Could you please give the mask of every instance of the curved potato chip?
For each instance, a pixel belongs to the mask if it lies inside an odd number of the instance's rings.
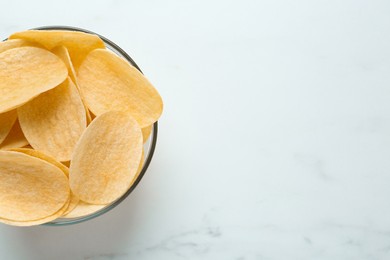
[[[11,130],[16,121],[17,117],[17,115],[16,110],[11,110],[11,111],[0,114],[0,144],[4,141]]]
[[[31,43],[31,42],[19,39],[10,39],[12,40],[8,40],[1,42],[0,43],[0,53],[5,51],[11,49],[19,47],[29,46],[36,47],[41,47],[40,45],[35,43]]]
[[[18,148],[23,147],[29,145],[29,144],[22,131],[20,127],[19,120],[16,120],[11,130],[6,138],[1,144],[0,146],[0,150],[7,150],[13,148]]]
[[[54,158],[40,151],[28,148],[12,148],[8,150],[11,151],[23,153],[40,159],[41,159],[57,167],[62,170],[64,174],[68,177],[69,175],[69,171],[68,167],[67,167],[58,161]]]
[[[137,171],[141,159],[142,151],[142,133],[140,128],[136,121],[129,115],[123,112],[115,112],[111,111],[97,117],[88,127],[77,144],[72,157],[69,179],[71,189],[75,195],[85,202],[93,204],[107,204],[114,201],[127,191]]]
[[[10,49],[24,46],[26,45],[24,44],[28,42],[20,39],[12,39],[14,40],[9,40],[0,42],[0,53]]]
[[[152,85],[138,70],[123,59],[108,50],[100,49],[96,49],[88,54],[78,71],[78,83],[87,105],[91,112],[97,116],[109,111],[125,111],[130,113],[137,121],[142,128],[150,125],[157,121],[162,112],[163,106],[162,100],[158,92]]]
[[[33,100],[18,108],[18,114],[21,127],[25,135],[31,146],[55,158],[60,161],[65,161],[70,160],[74,147],[86,127],[86,117],[85,110],[77,90],[72,82],[69,78],[56,88],[42,94]]]
[[[85,216],[91,214],[100,210],[107,206],[108,205],[101,205],[89,204],[82,201],[79,201],[79,202],[73,210],[66,214],[61,217],[62,218],[75,218]]]
[[[74,218],[88,215],[96,212],[108,205],[102,205],[90,204],[79,200],[77,205],[73,209],[73,210],[68,209],[61,218]],[[138,177],[141,172],[143,168],[144,162],[144,149],[142,152],[141,160],[136,174],[131,182],[130,186],[132,186]]]
[[[151,134],[153,127],[153,125],[148,126],[141,129],[142,131],[143,139],[143,143],[146,143]]]
[[[49,51],[40,48],[32,47],[21,47],[8,50],[4,52],[0,53],[0,113],[9,111],[27,102],[42,93],[55,87],[63,81],[65,80],[68,73],[65,65],[59,58]]]
[[[92,121],[90,113],[85,103],[85,99],[82,95],[79,88],[76,76],[76,72],[75,72],[68,50],[63,46],[57,46],[57,47],[51,50],[51,51],[61,59],[67,67],[68,68],[69,76],[77,88],[78,90],[86,112],[87,124],[88,124]]]
[[[46,223],[47,223],[60,217],[61,217],[68,208],[70,204],[70,199],[68,199],[68,200],[61,209],[52,215],[51,215],[47,217],[35,220],[23,221],[16,221],[5,219],[1,219],[0,217],[0,222],[4,223],[5,224],[16,226],[33,226],[40,225]]]
[[[69,176],[69,168],[52,157],[47,155],[40,151],[26,148],[12,148],[14,149],[10,149],[10,151],[18,152],[26,154],[43,160],[48,162],[57,167],[60,168],[67,177]],[[70,202],[68,205],[67,209],[66,209],[59,214],[59,216],[66,214],[75,208],[79,201],[79,198],[76,196],[71,192],[70,197]],[[50,219],[49,221],[53,220],[54,219]]]
[[[49,50],[61,45],[65,46],[69,51],[70,56],[75,67],[77,69],[88,53],[93,50],[99,48],[105,48],[104,42],[96,35],[82,32],[75,31],[59,30],[28,30],[26,31],[18,32],[11,35],[8,39],[22,39],[33,42],[36,42],[42,45]]]
[[[60,169],[45,161],[19,152],[4,151],[0,151],[0,218],[16,221],[26,221],[44,218],[53,214],[62,208],[69,198],[70,194],[68,180],[64,174]]]

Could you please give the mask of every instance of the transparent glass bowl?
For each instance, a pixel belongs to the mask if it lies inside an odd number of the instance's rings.
[[[60,218],[50,222],[42,225],[57,226],[74,224],[90,220],[99,216],[111,210],[121,203],[125,199],[129,196],[130,193],[134,190],[141,180],[146,172],[149,165],[152,159],[155,150],[157,138],[158,126],[157,121],[153,126],[152,132],[148,140],[144,145],[144,149],[145,157],[143,168],[141,172],[134,183],[127,192],[114,202],[99,210],[91,214],[80,217],[74,218]],[[78,31],[98,35],[104,42],[107,48],[114,52],[121,57],[125,59],[142,73],[142,72],[138,66],[128,54],[117,45],[108,39],[96,33],[83,29],[74,27],[62,26],[45,26],[43,27],[34,28],[34,30],[59,30]]]

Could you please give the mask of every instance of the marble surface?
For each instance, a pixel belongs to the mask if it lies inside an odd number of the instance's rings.
[[[389,1],[280,1],[172,1],[24,1],[12,0],[2,4],[0,11],[0,33],[4,39],[12,32],[43,25],[71,25],[93,30],[109,38],[128,51],[159,90],[165,101],[165,110],[160,122],[159,140],[154,160],[144,179],[131,196],[114,210],[94,220],[74,226],[18,228],[0,225],[0,259],[91,259],[95,260],[112,259],[222,259],[226,260],[317,259],[347,260],[366,259],[390,259],[390,6]]]

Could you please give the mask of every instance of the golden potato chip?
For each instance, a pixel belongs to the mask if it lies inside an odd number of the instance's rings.
[[[27,41],[19,39],[11,39],[13,40],[8,40],[1,42],[0,43],[0,53],[10,49],[27,46],[34,47],[42,48],[43,46],[39,45],[41,44],[34,43]]]
[[[0,113],[9,111],[27,102],[42,93],[55,87],[63,81],[65,80],[68,73],[65,65],[56,55],[44,49],[33,47],[21,47],[8,50],[0,54]]]
[[[68,50],[74,66],[77,69],[88,53],[93,50],[99,48],[105,48],[104,42],[96,35],[76,31],[56,30],[28,30],[26,31],[18,32],[11,35],[8,39],[22,39],[33,42],[36,42],[42,45],[49,50],[50,50],[57,46],[65,46]]]
[[[31,146],[55,158],[60,161],[69,161],[74,147],[86,127],[86,117],[85,110],[77,90],[72,82],[69,78],[56,88],[42,94],[33,100],[18,108],[18,114],[21,127],[25,135]]]
[[[62,218],[74,218],[88,215],[96,212],[108,205],[102,205],[90,204],[79,200],[77,205],[72,209],[74,210],[70,210],[70,205],[68,211],[64,213],[64,217],[63,215]],[[131,182],[130,186],[132,186],[138,177],[141,172],[143,168],[144,160],[144,151],[142,151],[142,154],[140,163],[136,174]]]
[[[77,88],[86,111],[86,115],[87,123],[88,124],[92,121],[90,113],[85,103],[85,100],[80,91],[77,80],[76,75],[68,50],[63,46],[57,46],[57,47],[51,50],[51,51],[61,59],[67,67],[68,68],[69,76]]]
[[[0,218],[15,221],[26,221],[40,219],[51,215],[61,209],[68,200],[70,195],[68,180],[64,174],[60,169],[45,161],[22,153],[9,151],[0,151]]]
[[[11,110],[11,111],[0,114],[0,144],[4,141],[14,125],[17,118],[17,115],[16,110]]]
[[[84,202],[80,200],[79,202],[73,210],[61,217],[62,218],[75,218],[85,216],[96,212],[102,209],[108,205],[101,205],[89,204]]]
[[[18,148],[23,147],[29,145],[29,144],[22,131],[18,120],[17,119],[5,140],[1,143],[0,148],[0,150],[7,150],[13,148]]]
[[[125,111],[130,113],[137,121],[141,127],[146,127],[157,121],[162,112],[163,105],[162,100],[158,92],[151,84],[138,70],[123,59],[108,50],[102,49],[96,49],[88,54],[78,71],[78,83],[87,105],[91,112],[97,116],[109,111]]]
[[[64,174],[68,177],[69,175],[69,168],[52,157],[45,154],[44,153],[37,150],[30,149],[24,148],[12,148],[14,149],[10,149],[10,151],[19,152],[38,158],[48,162],[62,170]],[[59,216],[66,214],[75,208],[79,201],[78,197],[71,193],[70,196],[70,202],[68,205],[67,209],[61,212]],[[53,220],[54,219],[50,219],[49,221]],[[57,216],[58,218],[58,213]]]
[[[145,127],[141,129],[142,131],[143,139],[143,143],[147,143],[146,142],[149,138],[151,134],[153,127],[153,125],[152,125]]]
[[[61,217],[68,208],[70,204],[70,199],[68,199],[61,209],[52,215],[40,219],[27,221],[16,221],[5,219],[1,219],[0,217],[0,222],[10,225],[17,226],[34,226],[42,224],[47,223],[60,217]]]
[[[68,177],[69,175],[69,168],[64,165],[58,161],[54,158],[40,151],[32,149],[26,148],[12,148],[8,150],[11,151],[23,153],[40,159],[41,159],[57,167],[62,170],[64,174]]]
[[[24,44],[28,42],[20,39],[12,39],[14,40],[9,40],[0,42],[0,53],[5,51],[11,49],[19,47],[26,46],[26,45]]]
[[[69,179],[71,189],[75,195],[85,202],[93,204],[107,204],[114,201],[127,191],[137,171],[141,159],[143,142],[142,133],[140,128],[136,121],[131,116],[124,112],[111,111],[98,116],[88,127],[77,144],[72,157]]]

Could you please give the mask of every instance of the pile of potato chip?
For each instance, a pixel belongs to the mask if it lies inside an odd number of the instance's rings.
[[[59,218],[74,218],[90,214],[99,210],[121,197],[132,185],[142,169],[143,161],[143,145],[149,137],[153,125],[162,113],[163,103],[159,93],[139,71],[125,60],[106,48],[104,43],[98,36],[77,31],[47,30],[29,30],[12,34],[7,41],[0,42],[0,222],[18,226],[38,225]]]

